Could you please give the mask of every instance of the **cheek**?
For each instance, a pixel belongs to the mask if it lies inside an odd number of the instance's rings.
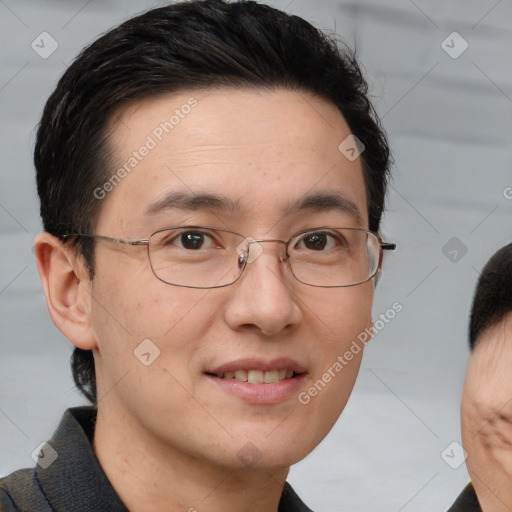
[[[142,287],[130,286],[110,280],[96,286],[93,315],[93,320],[99,348],[98,384],[109,397],[121,402],[136,415],[145,410],[159,411],[169,399],[184,414],[188,407],[194,407],[184,389],[192,389],[191,373],[201,351],[201,342],[213,320],[214,308],[205,297],[207,290],[194,290],[174,287],[158,282]],[[161,395],[154,391],[163,389],[168,393],[168,398],[163,400]]]
[[[369,329],[371,325],[371,314],[373,294],[373,287],[371,283],[366,283],[355,287],[334,289],[327,289],[326,293],[320,294],[308,301],[312,306],[308,314],[310,320],[315,326],[315,331],[319,336],[326,353],[342,350],[360,335]]]
[[[314,302],[315,308],[308,314],[314,335],[309,349],[314,353],[317,361],[304,392],[298,397],[299,403],[309,409],[308,414],[312,418],[316,417],[323,426],[319,431],[326,433],[332,426],[344,408],[352,391],[360,366],[365,345],[370,340],[371,312],[373,288],[371,284],[338,290],[330,296],[326,294]]]
[[[122,273],[111,271],[97,277],[93,288],[95,324],[101,329],[109,329],[111,334],[118,332],[117,337],[128,337],[138,338],[152,337],[163,339],[173,331],[183,329],[200,328],[201,324],[196,320],[199,312],[203,318],[203,323],[207,323],[210,310],[206,307],[210,301],[204,299],[210,290],[197,290],[172,286],[161,282],[151,273],[139,273],[126,271]]]
[[[214,313],[212,302],[205,297],[209,290],[194,290],[169,286],[156,280],[146,282],[145,286],[135,283],[120,282],[113,280],[98,280],[93,292],[93,323],[98,345],[101,369],[106,389],[110,388],[130,370],[130,393],[134,392],[133,387],[143,390],[160,386],[164,383],[165,387],[169,386],[169,375],[162,371],[166,368],[182,382],[186,382],[190,379],[187,370],[197,358],[193,355],[201,349],[200,343],[213,321]],[[147,359],[152,363],[149,367],[144,366]]]

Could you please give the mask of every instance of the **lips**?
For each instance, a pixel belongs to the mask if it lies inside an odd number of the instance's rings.
[[[265,406],[276,405],[288,400],[293,400],[303,387],[308,374],[304,367],[290,359],[284,358],[271,361],[264,361],[256,359],[246,359],[228,363],[205,372],[208,382],[225,396],[233,396],[252,406]]]

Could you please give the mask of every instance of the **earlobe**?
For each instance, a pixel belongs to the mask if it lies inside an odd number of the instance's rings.
[[[97,345],[90,322],[91,302],[91,283],[85,266],[78,255],[56,237],[44,231],[35,238],[34,245],[37,265],[48,309],[50,316],[57,327],[71,343],[77,347],[86,350],[94,349]]]

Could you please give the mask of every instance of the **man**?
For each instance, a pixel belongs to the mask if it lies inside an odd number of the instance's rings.
[[[470,344],[472,352],[468,365],[461,404],[462,441],[468,455],[466,463],[472,481],[459,497],[449,512],[467,511],[504,512],[512,510],[512,490],[510,484],[512,480],[512,398],[510,372],[512,364],[512,243],[495,253],[483,269],[478,282],[473,302],[470,320]]]
[[[85,49],[64,75],[46,105],[38,132],[35,160],[44,231],[35,239],[37,262],[50,315],[56,325],[76,347],[72,360],[75,382],[95,407],[68,410],[53,438],[42,449],[36,470],[22,470],[0,481],[1,510],[260,511],[309,511],[285,480],[290,466],[312,451],[333,426],[348,401],[361,363],[362,346],[343,365],[338,359],[359,339],[364,346],[372,327],[371,305],[384,249],[394,249],[377,235],[382,214],[390,163],[388,144],[366,94],[366,84],[353,56],[301,19],[255,2],[205,1],[178,3],[149,12],[122,24]]]

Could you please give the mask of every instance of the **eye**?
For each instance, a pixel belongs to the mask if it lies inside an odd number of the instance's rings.
[[[161,244],[167,247],[174,245],[183,249],[196,251],[203,249],[218,248],[219,244],[215,242],[213,236],[205,232],[194,230],[187,231],[184,231],[180,233],[174,233],[165,238]]]
[[[314,251],[322,251],[334,248],[339,245],[346,245],[346,240],[341,235],[323,231],[318,231],[314,232],[310,232],[304,235],[297,243],[297,248],[305,248]]]

